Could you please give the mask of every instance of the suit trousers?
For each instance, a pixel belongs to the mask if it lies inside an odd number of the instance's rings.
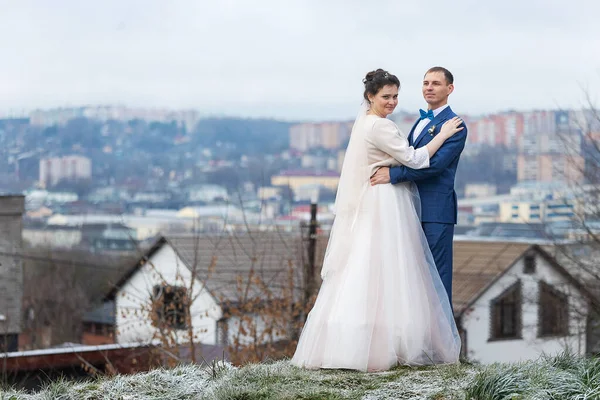
[[[422,225],[428,244],[433,256],[437,269],[450,301],[452,307],[452,286],[453,264],[453,244],[454,224],[444,223],[423,222]]]

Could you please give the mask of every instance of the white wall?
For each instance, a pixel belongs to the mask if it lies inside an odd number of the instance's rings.
[[[164,281],[170,285],[189,287],[191,273],[174,251],[170,245],[166,244],[151,257],[150,262],[141,267],[118,292],[116,298],[116,337],[117,343],[137,342],[145,342],[156,339],[157,329],[151,325],[151,319],[148,311],[154,285],[160,284]],[[196,343],[216,344],[216,321],[221,318],[221,309],[210,294],[203,287],[200,282],[196,282],[194,286],[193,301],[191,309],[191,320]],[[177,330],[175,340],[179,343],[189,342],[188,330]]]
[[[523,273],[523,258],[518,262],[477,300],[475,304],[463,314],[462,325],[467,332],[467,359],[484,363],[501,362],[510,362],[523,360],[536,359],[543,353],[550,354],[556,354],[568,347],[574,353],[584,355],[586,350],[585,318],[581,314],[582,310],[587,314],[587,308],[580,294],[574,287],[565,285],[565,278],[560,274],[540,256],[536,254],[536,273],[529,275]],[[570,336],[558,338],[538,338],[538,286],[541,279],[569,296],[570,318]],[[521,280],[523,301],[522,308],[522,339],[500,340],[490,341],[490,318],[491,302],[519,279]]]
[[[241,321],[238,316],[228,318],[228,344],[232,346],[237,338],[240,344],[245,345],[251,344],[255,342],[262,344],[287,338],[284,333],[287,331],[287,326],[276,329],[275,328],[271,335],[266,334],[262,336],[268,326],[273,326],[273,317],[267,316],[262,316],[259,314],[252,314],[247,316],[253,321],[249,324],[245,321],[244,326],[244,331],[248,334],[242,335],[239,330]],[[251,326],[256,328],[256,339],[251,335],[249,329]],[[281,316],[274,322],[279,323],[286,323]]]

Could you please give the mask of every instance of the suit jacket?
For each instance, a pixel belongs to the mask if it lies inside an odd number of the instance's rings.
[[[421,222],[429,222],[453,224],[457,224],[457,200],[454,188],[455,177],[460,155],[465,146],[467,134],[467,127],[463,123],[464,129],[456,134],[446,141],[431,159],[429,168],[417,170],[404,166],[390,167],[390,179],[392,184],[411,181],[416,182],[421,200]],[[414,124],[409,134],[409,143],[416,148],[424,147],[440,130],[445,121],[456,116],[450,107],[447,107],[425,126],[418,138],[413,143],[413,133],[419,121]]]

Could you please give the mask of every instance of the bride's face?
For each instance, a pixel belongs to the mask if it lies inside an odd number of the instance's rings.
[[[374,96],[369,96],[371,104],[370,108],[372,112],[382,117],[385,117],[393,112],[396,107],[398,103],[398,87],[394,85],[386,85]]]

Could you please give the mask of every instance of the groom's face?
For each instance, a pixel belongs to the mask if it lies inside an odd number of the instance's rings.
[[[428,104],[430,109],[435,109],[446,104],[448,97],[452,92],[454,88],[453,85],[447,82],[445,76],[442,72],[430,72],[425,75],[423,82],[422,90],[425,100]]]

